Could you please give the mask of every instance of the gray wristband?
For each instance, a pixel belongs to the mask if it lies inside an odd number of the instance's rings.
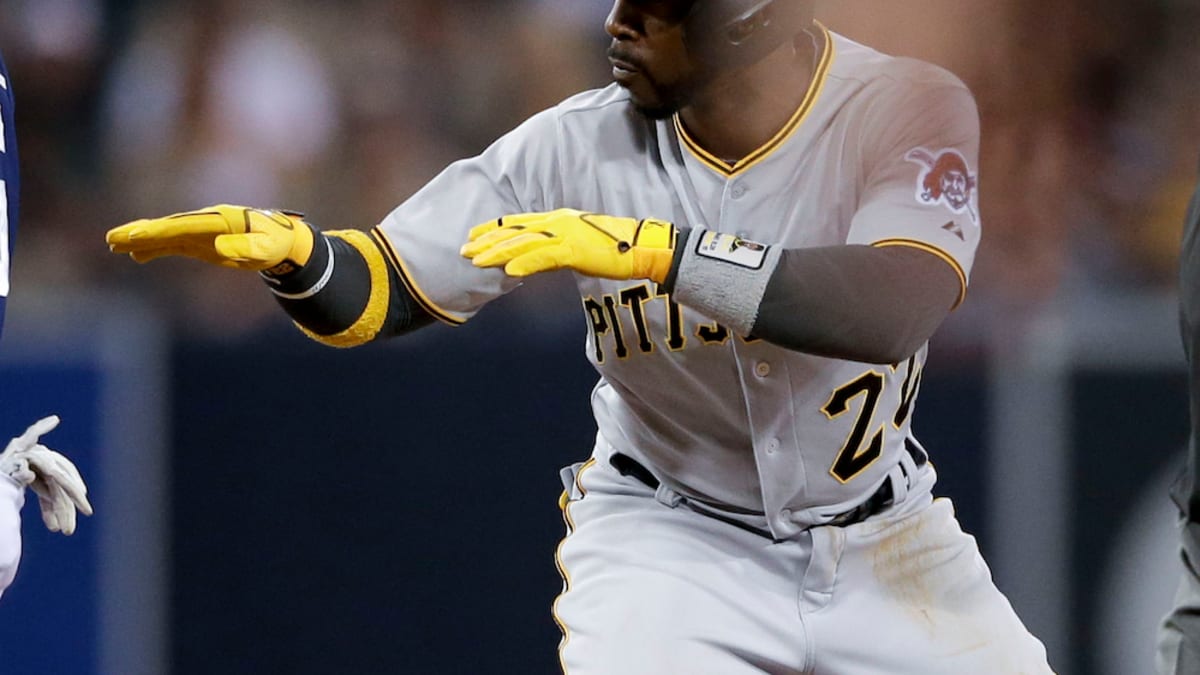
[[[753,329],[764,293],[782,254],[782,248],[745,240],[737,236],[695,228],[681,245],[685,247],[676,275],[672,296],[678,303],[692,308],[719,322],[740,336],[748,336]]]

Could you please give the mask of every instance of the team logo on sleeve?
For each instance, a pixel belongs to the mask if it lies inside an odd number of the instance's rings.
[[[973,205],[973,198],[977,185],[976,175],[971,172],[966,160],[957,150],[945,149],[936,154],[924,148],[915,148],[904,157],[908,161],[920,165],[922,169],[917,185],[916,194],[918,201],[927,204],[943,204],[956,214],[968,213],[974,223],[978,218]]]

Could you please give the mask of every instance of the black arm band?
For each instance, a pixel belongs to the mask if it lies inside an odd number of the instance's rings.
[[[374,262],[378,271],[374,276],[371,267],[361,251],[341,236],[324,235],[314,230],[313,252],[308,262],[300,269],[278,277],[263,276],[279,303],[298,325],[305,329],[316,339],[339,336],[360,323],[368,312],[384,312],[380,325],[369,333],[372,339],[399,335],[432,323],[435,319],[416,303],[396,274],[370,242],[368,251],[379,256]],[[373,287],[379,283],[386,283],[386,299],[379,303],[381,289]],[[361,338],[351,338],[349,342],[342,342],[339,346],[348,346],[362,342]],[[373,302],[380,307],[372,308]]]

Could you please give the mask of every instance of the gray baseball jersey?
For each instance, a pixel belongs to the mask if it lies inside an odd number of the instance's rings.
[[[777,136],[732,166],[709,154],[692,141],[677,119],[650,121],[635,111],[626,92],[616,86],[583,93],[531,118],[475,158],[455,163],[394,211],[376,228],[412,294],[433,315],[455,325],[469,319],[482,305],[519,285],[497,269],[478,269],[458,254],[470,227],[506,214],[568,207],[619,216],[650,217],[790,248],[852,244],[917,247],[941,258],[959,275],[964,293],[980,231],[976,195],[979,120],[971,93],[951,74],[926,63],[887,56],[830,32],[807,98]],[[612,448],[641,462],[666,485],[690,499],[724,510],[756,517],[782,540],[849,509],[873,494],[904,453],[927,346],[905,362],[884,366],[813,356],[740,335],[677,303],[648,281],[613,281],[577,276],[590,333],[586,352],[602,377],[591,398],[600,435]]]

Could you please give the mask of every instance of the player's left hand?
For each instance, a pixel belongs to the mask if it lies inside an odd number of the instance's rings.
[[[93,510],[86,496],[87,488],[79,472],[73,463],[61,454],[39,443],[40,436],[55,428],[60,420],[55,414],[34,422],[22,435],[11,440],[0,457],[0,471],[6,474],[22,486],[27,486],[37,494],[44,523],[48,529],[70,535],[76,530],[76,510],[88,516],[92,515]]]
[[[479,225],[469,232],[469,241],[459,252],[479,267],[502,267],[510,276],[523,277],[550,270],[571,269],[589,276],[620,280],[645,278],[662,284],[670,271],[678,232],[673,224],[655,219],[638,219],[589,213],[571,209],[559,209],[548,212],[511,215]]]

